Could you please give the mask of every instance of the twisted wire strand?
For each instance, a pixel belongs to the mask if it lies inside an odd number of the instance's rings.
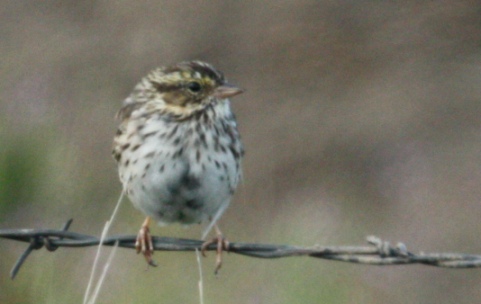
[[[360,264],[375,265],[394,265],[421,264],[431,266],[460,269],[481,267],[481,255],[477,255],[458,253],[427,253],[421,252],[416,254],[409,251],[402,242],[392,246],[389,242],[383,241],[379,237],[370,236],[366,238],[369,245],[361,246],[322,246],[318,245],[307,247],[269,244],[229,243],[228,251],[234,253],[251,257],[264,258],[268,259],[298,256],[302,256]],[[94,236],[68,231],[73,220],[68,220],[61,230],[49,229],[0,229],[0,238],[29,243],[29,246],[16,262],[10,274],[12,279],[16,276],[22,265],[31,252],[45,247],[49,251],[54,251],[60,247],[86,247],[99,245],[100,239]],[[200,249],[204,241],[200,240],[153,236],[154,250],[159,251],[195,251]],[[118,247],[135,249],[136,235],[115,235],[104,239],[102,246],[114,246],[118,241]],[[217,244],[211,244],[205,249],[209,251],[217,250]]]

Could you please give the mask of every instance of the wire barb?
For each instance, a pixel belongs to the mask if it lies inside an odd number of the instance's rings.
[[[48,251],[54,251],[60,246],[56,245],[53,245],[50,240],[49,235],[45,236],[32,236],[30,239],[30,243],[29,247],[25,250],[14,265],[10,273],[10,276],[12,280],[15,278],[20,268],[33,250],[37,250],[45,246]],[[64,225],[61,231],[67,231],[74,219],[69,219]],[[59,240],[63,239],[63,237],[59,237]]]
[[[474,255],[458,253],[422,253],[415,254],[409,251],[404,243],[399,243],[395,246],[391,246],[389,242],[384,241],[377,237],[369,236],[367,240],[368,246],[322,246],[304,247],[284,245],[237,243],[229,243],[229,252],[257,258],[277,258],[299,256],[304,256],[352,263],[374,265],[395,265],[420,264],[439,267],[463,269],[468,268],[481,268],[481,255]],[[10,272],[10,277],[14,279],[22,265],[33,250],[37,250],[43,247],[50,251],[54,251],[59,247],[86,247],[99,245],[100,239],[93,236],[67,231],[73,220],[69,219],[61,230],[43,229],[0,229],[0,238],[30,243],[28,247],[19,258]],[[192,251],[201,250],[204,241],[187,239],[153,236],[154,251]],[[105,246],[116,246],[126,248],[135,249],[136,235],[119,235],[105,238],[101,244]],[[211,252],[217,250],[217,244],[211,244],[203,249]]]

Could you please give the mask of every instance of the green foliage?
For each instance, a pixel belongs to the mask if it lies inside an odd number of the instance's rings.
[[[5,214],[12,210],[32,201],[32,198],[38,190],[39,180],[41,180],[45,162],[46,145],[39,142],[33,134],[26,136],[18,136],[14,138],[10,138],[0,132],[0,142],[2,143],[0,147],[0,215]]]

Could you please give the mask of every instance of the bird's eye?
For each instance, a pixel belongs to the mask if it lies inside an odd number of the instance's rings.
[[[197,92],[201,91],[201,86],[199,82],[198,82],[192,81],[194,82],[189,82],[187,85],[187,87],[190,91],[194,93],[199,93]]]

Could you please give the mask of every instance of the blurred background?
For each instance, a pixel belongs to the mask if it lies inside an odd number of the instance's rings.
[[[402,240],[411,251],[481,253],[481,2],[466,0],[426,1],[117,1],[0,1],[0,228],[60,228],[69,217],[75,218],[70,230],[98,236],[110,215],[121,190],[115,162],[109,153],[117,122],[113,119],[122,102],[142,76],[155,67],[192,59],[206,60],[225,73],[229,81],[246,89],[246,93],[232,100],[245,146],[244,179],[232,204],[219,223],[230,241],[302,245],[363,245],[367,235],[375,235],[395,243]],[[481,270],[452,270],[421,266],[375,267],[304,258],[262,260],[227,254],[218,278],[213,275],[214,254],[203,260],[205,303],[478,303],[481,296]],[[9,280],[9,270],[27,245],[0,239],[0,303],[81,303],[88,280],[96,248],[60,249],[53,253],[42,250],[32,254],[14,281]],[[198,303],[196,257],[191,253],[155,253],[158,269],[146,269],[145,260],[132,251],[119,248],[99,297],[98,303]],[[144,217],[125,200],[110,234],[136,234]],[[200,238],[201,226],[153,228],[154,235]]]

